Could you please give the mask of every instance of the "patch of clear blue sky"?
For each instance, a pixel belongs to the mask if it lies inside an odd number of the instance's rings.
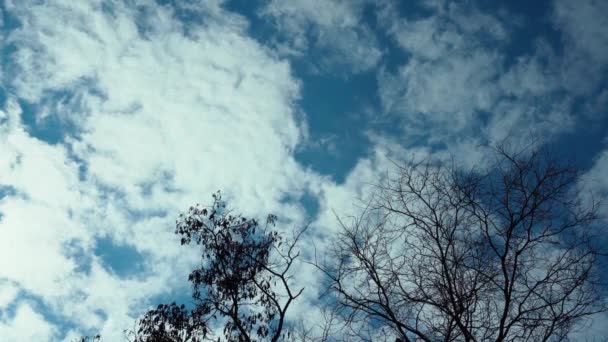
[[[103,237],[96,240],[95,253],[102,260],[102,264],[111,272],[122,278],[130,278],[134,276],[141,276],[145,269],[145,255],[138,252],[132,245],[118,243],[110,238],[108,237]]]
[[[348,74],[343,66],[339,66],[337,71],[329,71],[315,72],[311,70],[311,60],[316,60],[323,51],[310,50],[308,56],[291,60],[295,76],[302,81],[302,98],[299,105],[306,114],[306,119],[309,126],[310,143],[301,147],[296,154],[296,160],[322,174],[330,176],[338,182],[342,182],[360,158],[368,154],[370,146],[366,132],[379,126],[392,127],[386,121],[378,120],[372,122],[368,109],[379,107],[379,98],[376,89],[376,75],[374,70],[355,75]],[[271,23],[257,14],[264,1],[231,0],[226,3],[227,8],[248,18],[250,23],[249,34],[264,45],[268,43],[276,32]],[[378,37],[383,49],[393,49],[386,42],[384,37]],[[366,11],[366,17],[371,21],[375,20],[371,11]],[[398,51],[392,51],[398,55]],[[320,142],[325,140],[327,144]]]

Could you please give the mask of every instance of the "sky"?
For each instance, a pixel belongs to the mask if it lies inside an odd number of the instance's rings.
[[[424,155],[455,158],[464,166],[481,162],[487,146],[506,138],[518,142],[540,140],[583,169],[582,185],[592,187],[601,196],[608,196],[608,2],[601,0],[504,1],[290,0],[200,0],[0,0],[0,335],[3,341],[66,341],[83,334],[100,333],[109,341],[120,341],[123,332],[150,306],[175,298],[188,300],[187,273],[198,260],[196,249],[182,248],[173,232],[176,217],[194,203],[209,203],[212,193],[221,188],[231,206],[245,215],[279,214],[282,228],[311,224],[306,241],[323,240],[338,228],[334,215],[356,214],[358,200],[365,197],[369,185],[388,170],[393,160]],[[300,272],[306,292],[294,308],[294,317],[310,316],[321,289],[315,272]],[[592,336],[607,334],[608,317],[600,316],[583,332]]]

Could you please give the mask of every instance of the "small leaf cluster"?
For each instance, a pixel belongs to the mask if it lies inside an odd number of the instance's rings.
[[[286,306],[281,304],[282,296],[275,292],[276,285],[287,286],[286,271],[277,272],[275,267],[281,264],[272,261],[271,253],[283,243],[281,234],[270,229],[277,222],[277,215],[268,215],[265,225],[261,225],[256,219],[250,219],[230,212],[219,191],[213,195],[213,204],[209,206],[194,205],[177,219],[175,233],[179,235],[181,244],[186,245],[192,244],[200,247],[201,255],[201,263],[187,276],[193,290],[192,296],[196,305],[191,311],[183,305],[171,304],[163,304],[148,312],[140,322],[138,332],[141,341],[200,341],[213,339],[211,330],[222,330],[224,338],[228,341],[278,340],[287,307],[295,297],[290,292]]]

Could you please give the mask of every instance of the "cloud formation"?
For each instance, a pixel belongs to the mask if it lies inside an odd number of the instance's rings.
[[[226,10],[227,1],[6,0],[1,10],[2,43],[0,133],[0,334],[8,340],[68,340],[82,333],[101,333],[108,341],[119,340],[138,314],[161,297],[183,290],[187,272],[197,259],[196,251],[180,248],[171,228],[178,213],[194,203],[205,203],[211,193],[221,188],[232,206],[248,216],[279,212],[287,229],[312,220],[299,199],[310,195],[319,206],[306,241],[328,242],[327,237],[337,229],[334,214],[355,214],[369,187],[391,168],[391,160],[430,155],[441,159],[452,153],[469,166],[483,159],[482,145],[510,136],[524,141],[534,133],[548,141],[580,128],[582,118],[603,125],[607,106],[608,37],[605,1],[553,1],[542,19],[553,36],[535,32],[525,46],[518,45],[530,22],[507,9],[490,10],[474,2],[422,1],[404,9],[398,0],[265,1],[256,7],[255,18],[270,24],[271,34],[258,36],[250,29],[254,19]],[[348,89],[329,89],[321,98],[303,99],[302,87],[310,75],[341,78],[360,77],[359,88],[371,74],[370,91],[353,91],[353,97],[365,95],[370,121],[388,123],[342,129],[361,132],[370,142],[342,183],[321,176],[302,165],[295,155],[304,141],[312,146],[344,146],[340,135],[324,132],[327,141],[305,141],[312,135],[300,102],[331,102],[334,91],[348,93]],[[305,300],[296,303],[296,318],[316,310],[321,281],[306,265],[301,267],[302,282],[306,285]],[[605,148],[586,177],[603,196],[608,186],[602,182],[608,162]],[[110,259],[100,248],[122,250],[142,261]],[[293,66],[307,65],[304,72]]]
[[[279,53],[289,56],[307,56],[318,60],[312,65],[324,72],[329,72],[346,68],[347,73],[358,73],[368,71],[377,65],[382,55],[382,51],[378,44],[374,33],[363,20],[365,8],[371,4],[366,0],[347,1],[339,0],[305,0],[287,1],[271,0],[260,11],[262,17],[270,19],[280,33],[276,38],[276,46]]]
[[[393,40],[408,56],[395,71],[383,70],[378,74],[378,85],[384,111],[398,116],[403,122],[406,134],[457,146],[462,137],[479,130],[483,133],[476,138],[480,144],[490,140],[499,140],[509,136],[523,137],[531,133],[540,134],[549,139],[556,134],[572,129],[578,115],[582,115],[574,105],[582,94],[593,97],[598,90],[598,77],[606,66],[603,50],[605,35],[599,28],[605,20],[595,13],[602,13],[602,5],[590,0],[576,4],[557,1],[550,15],[565,44],[561,50],[552,45],[549,38],[541,35],[534,37],[531,47],[515,54],[518,42],[509,38],[522,30],[524,25],[516,14],[507,12],[487,13],[477,7],[474,2],[462,3],[436,1],[427,6],[427,14],[415,16],[401,15],[396,2],[387,2],[379,8],[379,15],[385,24],[385,30]],[[581,77],[587,74],[593,77]]]
[[[298,197],[307,176],[291,155],[301,136],[300,125],[294,115],[294,103],[299,97],[299,82],[292,76],[289,64],[279,60],[244,33],[244,18],[224,12],[217,3],[201,2],[196,7],[162,6],[151,1],[129,6],[121,2],[83,2],[59,1],[40,2],[9,2],[5,9],[21,23],[6,39],[13,48],[2,84],[10,92],[0,119],[1,183],[4,190],[0,202],[2,242],[0,277],[40,303],[31,307],[21,296],[3,295],[3,307],[17,307],[0,322],[0,330],[13,332],[12,339],[19,340],[23,324],[32,324],[33,339],[53,340],[83,332],[99,330],[108,340],[116,340],[154,296],[161,295],[182,282],[196,255],[180,248],[170,228],[178,212],[194,203],[208,200],[207,196],[221,187],[233,205],[247,215],[280,210],[291,221],[303,216],[303,209],[284,201],[286,193]],[[94,250],[102,237],[145,256],[144,273],[122,279]],[[52,144],[36,134],[35,128],[55,121],[63,137]],[[177,13],[183,9],[200,14],[201,23],[182,22]],[[48,322],[56,316],[58,326]],[[28,116],[35,118],[31,123],[23,120]]]

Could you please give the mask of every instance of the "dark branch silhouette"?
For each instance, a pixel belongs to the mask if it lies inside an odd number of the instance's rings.
[[[295,288],[290,273],[299,256],[297,244],[304,229],[288,240],[272,229],[278,218],[269,214],[265,223],[230,213],[218,192],[213,195],[213,204],[208,207],[197,205],[179,218],[175,227],[183,245],[194,244],[201,247],[202,263],[188,275],[193,288],[194,308],[176,304],[162,304],[146,313],[127,334],[131,342],[264,341],[396,341],[564,341],[583,326],[587,318],[608,309],[604,292],[606,287],[598,281],[598,259],[606,254],[599,249],[600,221],[597,214],[599,204],[583,194],[578,186],[580,171],[554,160],[546,150],[532,149],[515,152],[499,145],[489,166],[464,170],[451,164],[426,162],[397,165],[396,172],[377,185],[371,200],[358,216],[349,221],[338,219],[341,229],[328,253],[329,262],[312,262],[329,280],[328,297],[324,298],[323,320],[315,319],[313,325],[287,323],[287,312],[304,288]],[[81,341],[98,341],[98,335]]]
[[[293,289],[290,271],[299,254],[296,245],[303,229],[288,241],[275,231],[271,230],[277,220],[277,216],[269,215],[264,226],[256,220],[232,214],[227,208],[219,192],[213,195],[213,203],[210,207],[196,206],[189,209],[188,213],[181,215],[177,222],[176,233],[180,235],[182,246],[193,243],[201,247],[202,258],[201,265],[192,271],[188,279],[192,284],[195,307],[191,309],[175,304],[162,304],[150,311],[138,322],[138,327],[128,335],[133,342],[214,341],[280,341],[287,335],[286,316],[289,307],[302,292],[303,288]]]
[[[350,222],[340,221],[342,228],[327,263],[315,263],[331,280],[330,291],[337,297],[343,318],[350,327],[351,340],[368,340],[363,334],[370,327],[390,330],[397,341],[564,341],[589,316],[607,309],[596,272],[599,253],[595,237],[598,220],[596,202],[584,202],[577,187],[579,172],[554,160],[546,151],[539,149],[515,153],[498,146],[491,167],[464,172],[453,166],[429,162],[398,166],[398,171],[380,184],[364,212]]]

